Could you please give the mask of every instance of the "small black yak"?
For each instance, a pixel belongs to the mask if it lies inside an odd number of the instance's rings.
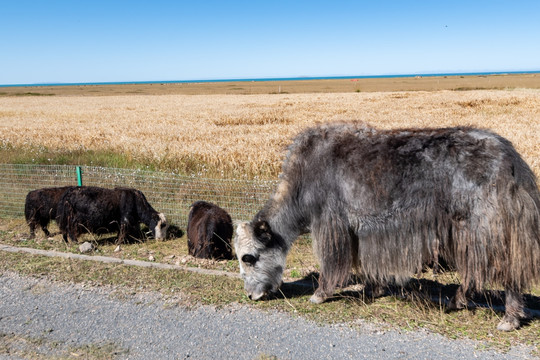
[[[466,296],[483,289],[486,284],[501,285],[505,290],[505,314],[498,326],[499,330],[508,331],[518,328],[524,315],[522,293],[540,280],[540,193],[533,173],[508,140],[489,131],[467,127],[436,129],[377,130],[354,122],[320,126],[309,129],[297,136],[289,149],[277,189],[265,206],[250,223],[239,224],[234,242],[246,291],[251,299],[258,299],[280,287],[287,252],[299,234],[311,231],[314,250],[320,262],[319,287],[311,298],[311,302],[320,303],[332,295],[336,287],[345,283],[353,267],[359,269],[366,282],[378,286],[393,283],[404,285],[411,275],[420,272],[424,264],[432,262],[437,256],[455,268],[461,279],[461,284],[449,307],[459,308],[466,304]]]
[[[63,235],[64,241],[70,240],[76,242],[79,235],[83,233],[101,233],[118,232],[117,243],[123,243],[128,236],[136,237],[140,235],[139,223],[143,223],[147,225],[155,238],[161,240],[166,238],[167,224],[165,216],[153,209],[142,192],[136,189],[126,188],[107,189],[98,187],[86,186],[82,187],[75,187],[67,190],[62,197],[58,206],[57,214],[59,227]]]
[[[57,207],[60,200],[65,191],[72,186],[66,186],[64,187],[60,187],[44,188],[31,191],[26,195],[24,212],[26,221],[30,229],[30,239],[35,238],[35,230],[38,224],[48,238],[51,235],[47,227],[51,220],[56,218]]]
[[[231,241],[233,234],[233,227],[231,217],[225,210],[214,204],[203,201],[197,201],[191,206],[188,218],[188,222],[187,233],[189,254],[195,257],[210,259],[232,259],[232,250]]]

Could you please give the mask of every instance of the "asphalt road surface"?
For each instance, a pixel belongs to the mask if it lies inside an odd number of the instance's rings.
[[[452,340],[425,331],[413,332],[386,331],[366,323],[360,323],[355,328],[345,325],[318,325],[300,318],[280,313],[259,311],[248,306],[234,305],[219,309],[207,305],[189,309],[175,305],[174,299],[166,299],[156,293],[126,294],[107,287],[92,287],[87,285],[52,282],[46,279],[27,278],[10,272],[0,275],[0,359],[17,359],[22,354],[36,354],[45,359],[64,354],[80,359],[78,349],[87,346],[101,349],[114,359],[362,359],[531,359],[530,348],[518,347],[502,354],[472,341]]]

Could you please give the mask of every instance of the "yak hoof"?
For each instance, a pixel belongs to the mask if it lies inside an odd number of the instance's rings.
[[[385,289],[383,286],[379,285],[373,285],[371,289],[371,296],[374,298],[378,298],[384,296],[386,293]]]
[[[467,307],[467,303],[465,301],[459,300],[454,296],[449,302],[447,306],[447,311],[449,311],[449,312],[463,309]]]
[[[497,327],[498,331],[511,331],[515,330],[519,328],[519,320],[515,318],[509,318],[505,316],[499,323]]]
[[[309,301],[315,304],[319,304],[323,303],[326,299],[326,298],[317,294],[313,294]]]

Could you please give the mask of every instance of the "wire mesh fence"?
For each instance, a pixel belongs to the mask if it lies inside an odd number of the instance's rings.
[[[86,186],[96,186],[108,188],[113,188],[119,186],[136,188],[143,192],[152,206],[158,211],[163,212],[167,216],[168,222],[182,228],[186,227],[189,208],[194,201],[201,200],[212,202],[228,211],[234,220],[250,220],[257,211],[261,209],[276,185],[278,181],[269,181],[211,179],[183,176],[169,173],[130,169],[125,169],[85,166],[81,166],[82,172],[82,184]],[[28,192],[39,188],[72,185],[77,185],[77,167],[70,165],[40,165],[0,164],[0,217],[5,218],[24,217],[24,201]]]

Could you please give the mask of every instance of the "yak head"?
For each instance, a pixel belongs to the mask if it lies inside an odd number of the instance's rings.
[[[167,223],[165,215],[162,213],[156,213],[152,218],[150,225],[149,223],[149,228],[152,233],[152,234],[156,240],[165,240],[167,235],[168,223]]]
[[[240,269],[240,273],[244,281],[246,291],[250,299],[257,300],[268,294],[275,292],[281,285],[283,272],[285,268],[286,254],[285,247],[281,238],[277,234],[273,233],[268,223],[264,221],[255,221],[251,223],[244,222],[238,224],[234,241],[235,252],[239,260]]]

